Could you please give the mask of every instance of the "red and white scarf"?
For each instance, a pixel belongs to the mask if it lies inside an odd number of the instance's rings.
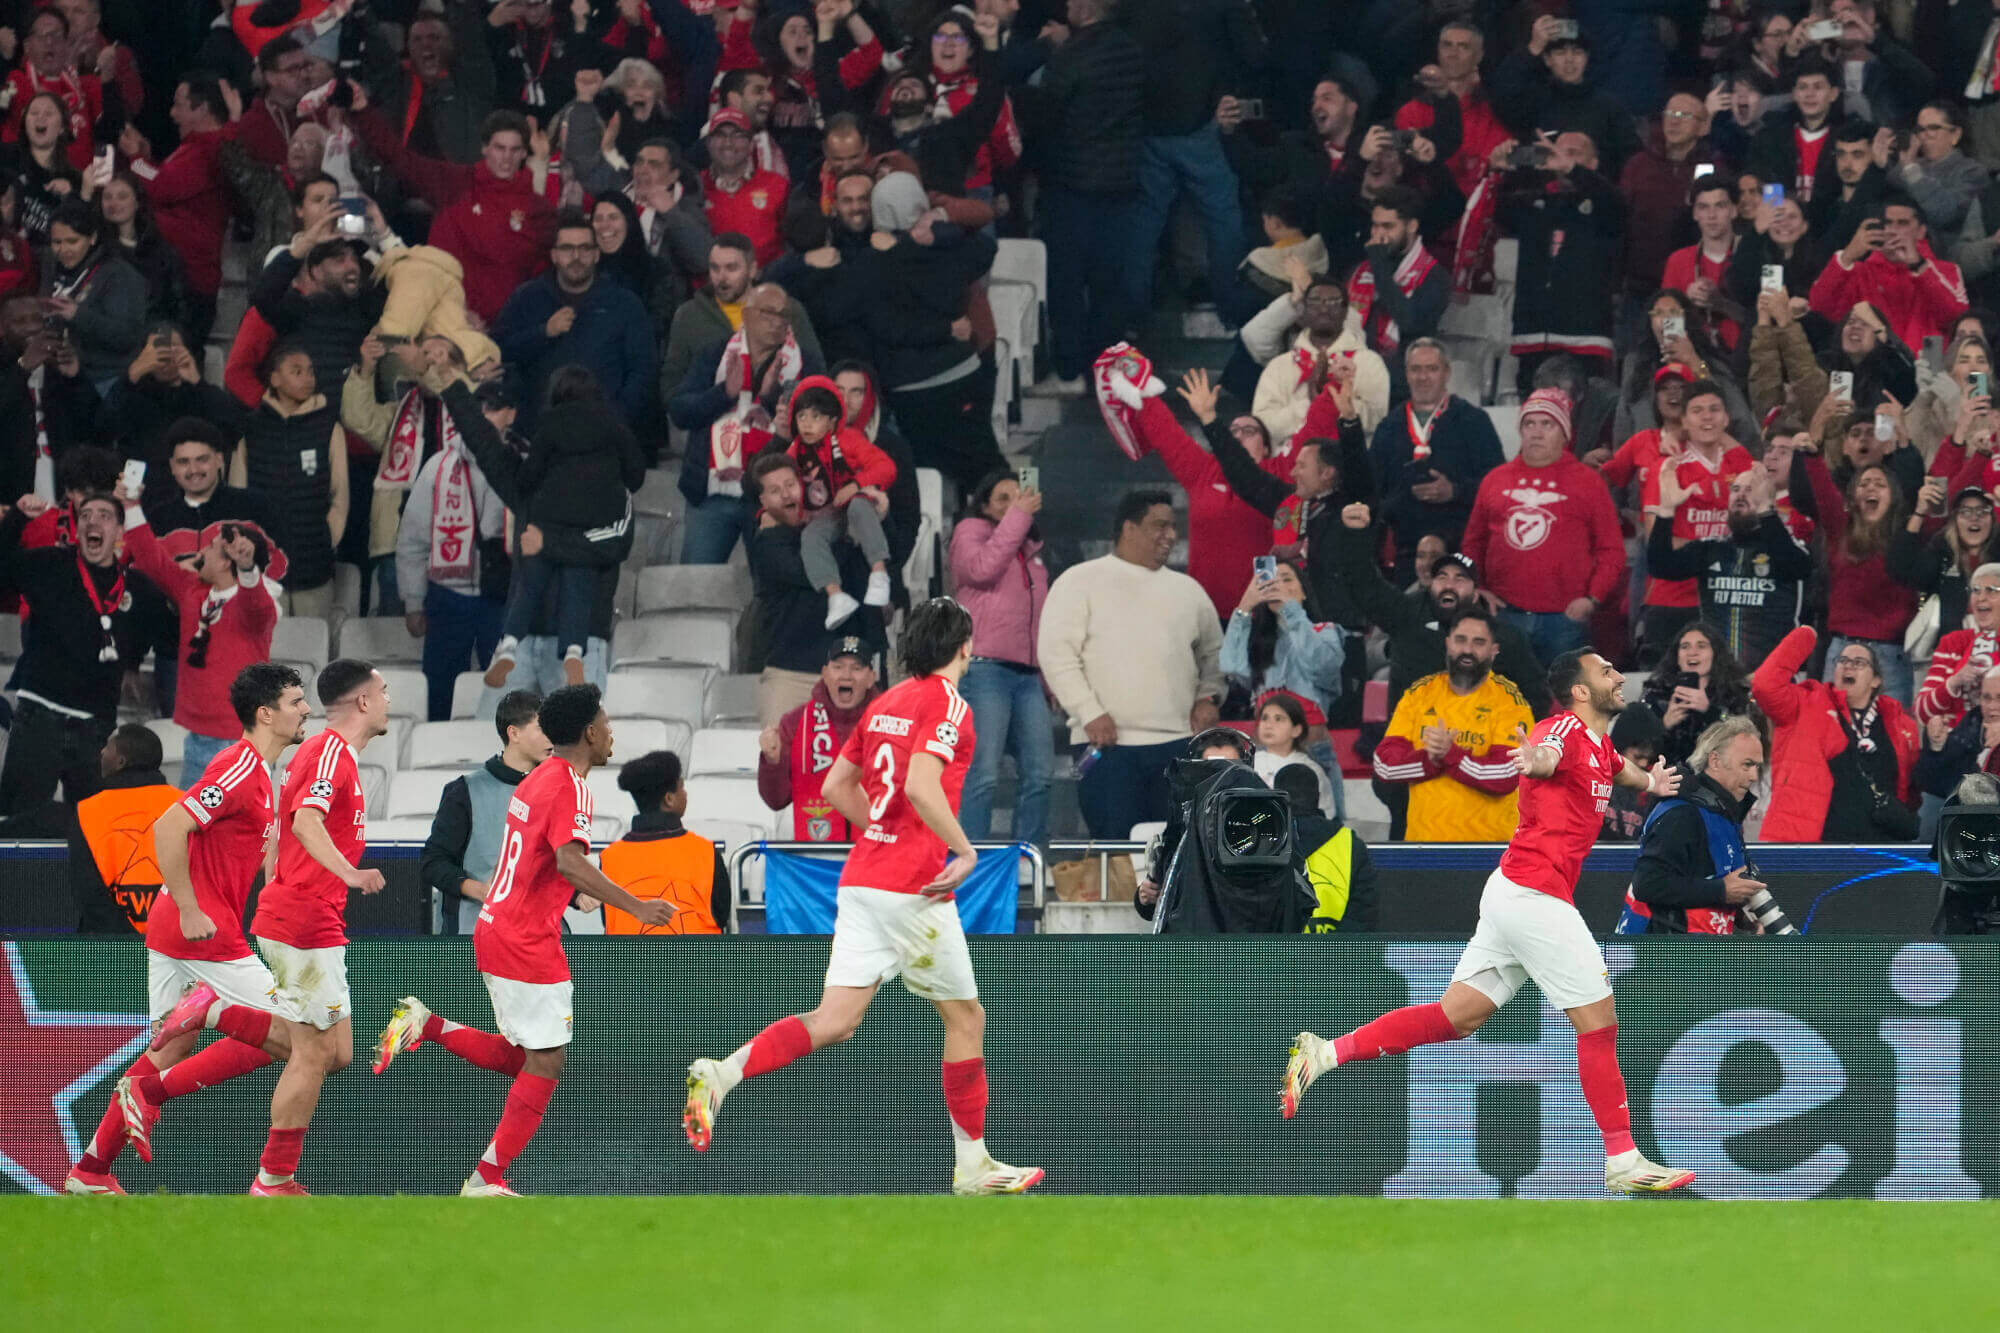
[[[1372,266],[1365,262],[1356,269],[1349,283],[1348,298],[1349,306],[1359,317],[1369,341],[1382,353],[1393,353],[1399,344],[1400,332],[1396,323],[1376,302],[1376,284]],[[1419,239],[1405,254],[1394,271],[1393,281],[1405,298],[1410,298],[1435,267],[1436,262]]]
[[[715,375],[715,383],[726,384],[732,364],[740,367],[742,388],[736,406],[716,422],[710,432],[710,463],[708,471],[708,495],[742,496],[746,459],[770,438],[769,420],[761,410],[755,393],[760,371],[751,358],[745,332],[739,328],[726,344]],[[803,371],[803,356],[794,335],[788,329],[784,343],[775,354],[779,362],[778,379],[781,384],[796,383]]]
[[[406,393],[395,414],[382,460],[374,481],[375,489],[406,489],[412,484],[423,458],[423,431],[425,412],[434,410],[440,414],[441,444],[446,449],[461,444],[461,437],[448,409],[442,400],[427,401],[419,389],[413,387]]]
[[[1431,455],[1430,438],[1440,417],[1448,404],[1448,399],[1430,413],[1428,420],[1420,422],[1418,414],[1412,403],[1406,402],[1406,426],[1412,447],[1411,461],[1424,461]]]
[[[802,841],[822,842],[849,841],[853,836],[851,827],[823,795],[824,775],[830,770],[845,738],[834,727],[831,707],[823,685],[817,687],[801,714],[791,753],[791,772],[794,809],[794,837]]]
[[[479,533],[479,511],[472,483],[473,471],[464,447],[446,416],[447,440],[434,471],[428,573],[430,582],[448,586],[468,584],[474,577]]]

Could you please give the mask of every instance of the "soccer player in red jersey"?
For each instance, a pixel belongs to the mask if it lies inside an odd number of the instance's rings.
[[[381,871],[359,868],[366,841],[366,810],[357,757],[371,740],[388,732],[389,695],[384,679],[369,663],[339,658],[320,671],[316,685],[328,728],[303,743],[288,765],[280,800],[277,871],[260,895],[251,930],[274,980],[272,1006],[289,1031],[290,1054],[273,1095],[271,1128],[251,1195],[305,1195],[294,1175],[325,1076],[345,1068],[352,1058],[352,1023],[345,963],[344,911],[350,890],[374,894],[385,886]]]
[[[820,1048],[852,1037],[882,983],[901,974],[908,991],[933,1002],[944,1025],[943,1084],[955,1145],[954,1194],[1016,1194],[1043,1180],[1043,1169],[1008,1166],[991,1157],[983,1139],[987,1084],[982,1053],[984,1018],[953,893],[971,871],[977,858],[955,815],[975,745],[970,709],[956,687],[970,661],[972,617],[954,600],[936,597],[914,608],[902,639],[909,678],[871,702],[826,778],[822,794],[855,827],[864,829],[840,875],[835,931],[821,1002],[813,1012],[781,1018],[723,1060],[697,1059],[689,1067],[683,1129],[696,1151],[707,1151],[721,1101],[741,1080],[774,1071]]]
[[[574,898],[585,896],[620,907],[648,925],[666,925],[675,909],[663,899],[639,900],[602,874],[589,860],[592,803],[585,776],[612,756],[614,739],[596,687],[586,684],[558,688],[543,701],[537,718],[554,752],[518,784],[510,800],[500,853],[474,932],[475,959],[490,996],[499,1036],[442,1020],[414,997],[404,997],[377,1045],[377,1074],[398,1054],[430,1040],[475,1065],[509,1075],[513,1081],[498,1128],[460,1194],[467,1197],[519,1197],[504,1174],[538,1129],[561,1071],[572,1034],[572,982],[560,941],[561,917]]]
[[[1533,728],[1517,728],[1516,767],[1521,774],[1519,827],[1482,893],[1479,923],[1440,1002],[1397,1009],[1329,1042],[1305,1031],[1296,1037],[1281,1093],[1281,1112],[1292,1118],[1304,1092],[1320,1074],[1344,1064],[1404,1053],[1413,1047],[1471,1036],[1531,978],[1551,1003],[1565,1012],[1576,1030],[1579,1083],[1606,1145],[1606,1188],[1619,1192],[1666,1192],[1692,1183],[1694,1172],[1660,1167],[1639,1153],[1631,1134],[1625,1087],[1616,1056],[1616,1018],[1607,967],[1572,899],[1584,859],[1598,834],[1613,783],[1671,797],[1679,787],[1679,772],[1660,760],[1649,773],[1623,758],[1609,740],[1610,723],[1624,707],[1623,678],[1600,654],[1586,647],[1558,656],[1548,671],[1552,698],[1567,706]]]
[[[267,1011],[274,979],[247,944],[241,920],[254,879],[271,853],[275,828],[269,765],[300,739],[311,710],[296,670],[269,661],[244,667],[230,687],[231,706],[244,729],[243,739],[220,752],[183,799],[163,812],[152,828],[163,887],[147,925],[149,1012],[156,1029],[149,1048],[120,1079],[113,1102],[64,1186],[72,1194],[122,1194],[110,1167],[128,1137],[143,1160],[151,1161],[150,1134],[162,1103],[262,1067],[289,1054],[288,1030]],[[215,1028],[226,1038],[190,1055],[203,1028]]]

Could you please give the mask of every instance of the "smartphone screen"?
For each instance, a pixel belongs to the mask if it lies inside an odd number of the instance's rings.
[[[1834,371],[1829,375],[1829,392],[1836,398],[1851,400],[1853,391],[1853,373],[1844,371]]]
[[[1989,396],[1989,386],[1988,372],[1975,371],[1970,374],[1970,391],[1975,396]]]
[[[142,488],[147,466],[144,460],[134,459],[126,462],[123,467],[122,480],[127,495],[135,494]]]
[[[1267,555],[1253,558],[1253,578],[1259,582],[1269,582],[1275,579],[1277,563],[1275,557]]]

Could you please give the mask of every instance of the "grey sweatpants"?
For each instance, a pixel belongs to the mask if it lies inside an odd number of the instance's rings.
[[[889,549],[880,518],[867,497],[856,494],[844,508],[832,507],[822,511],[807,523],[801,535],[801,556],[807,576],[816,589],[840,585],[841,577],[833,549],[835,542],[843,536],[854,542],[870,565],[888,560]]]

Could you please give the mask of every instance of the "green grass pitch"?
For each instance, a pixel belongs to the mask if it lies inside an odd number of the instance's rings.
[[[0,1199],[0,1308],[10,1329],[509,1329],[984,1330],[1465,1330],[1886,1330],[1890,1333],[2000,1327],[2000,1283],[1994,1280],[2000,1204],[1716,1204],[1670,1199],[1575,1203],[1227,1197],[953,1199],[929,1197],[687,1197],[496,1200],[413,1198],[31,1200]]]

